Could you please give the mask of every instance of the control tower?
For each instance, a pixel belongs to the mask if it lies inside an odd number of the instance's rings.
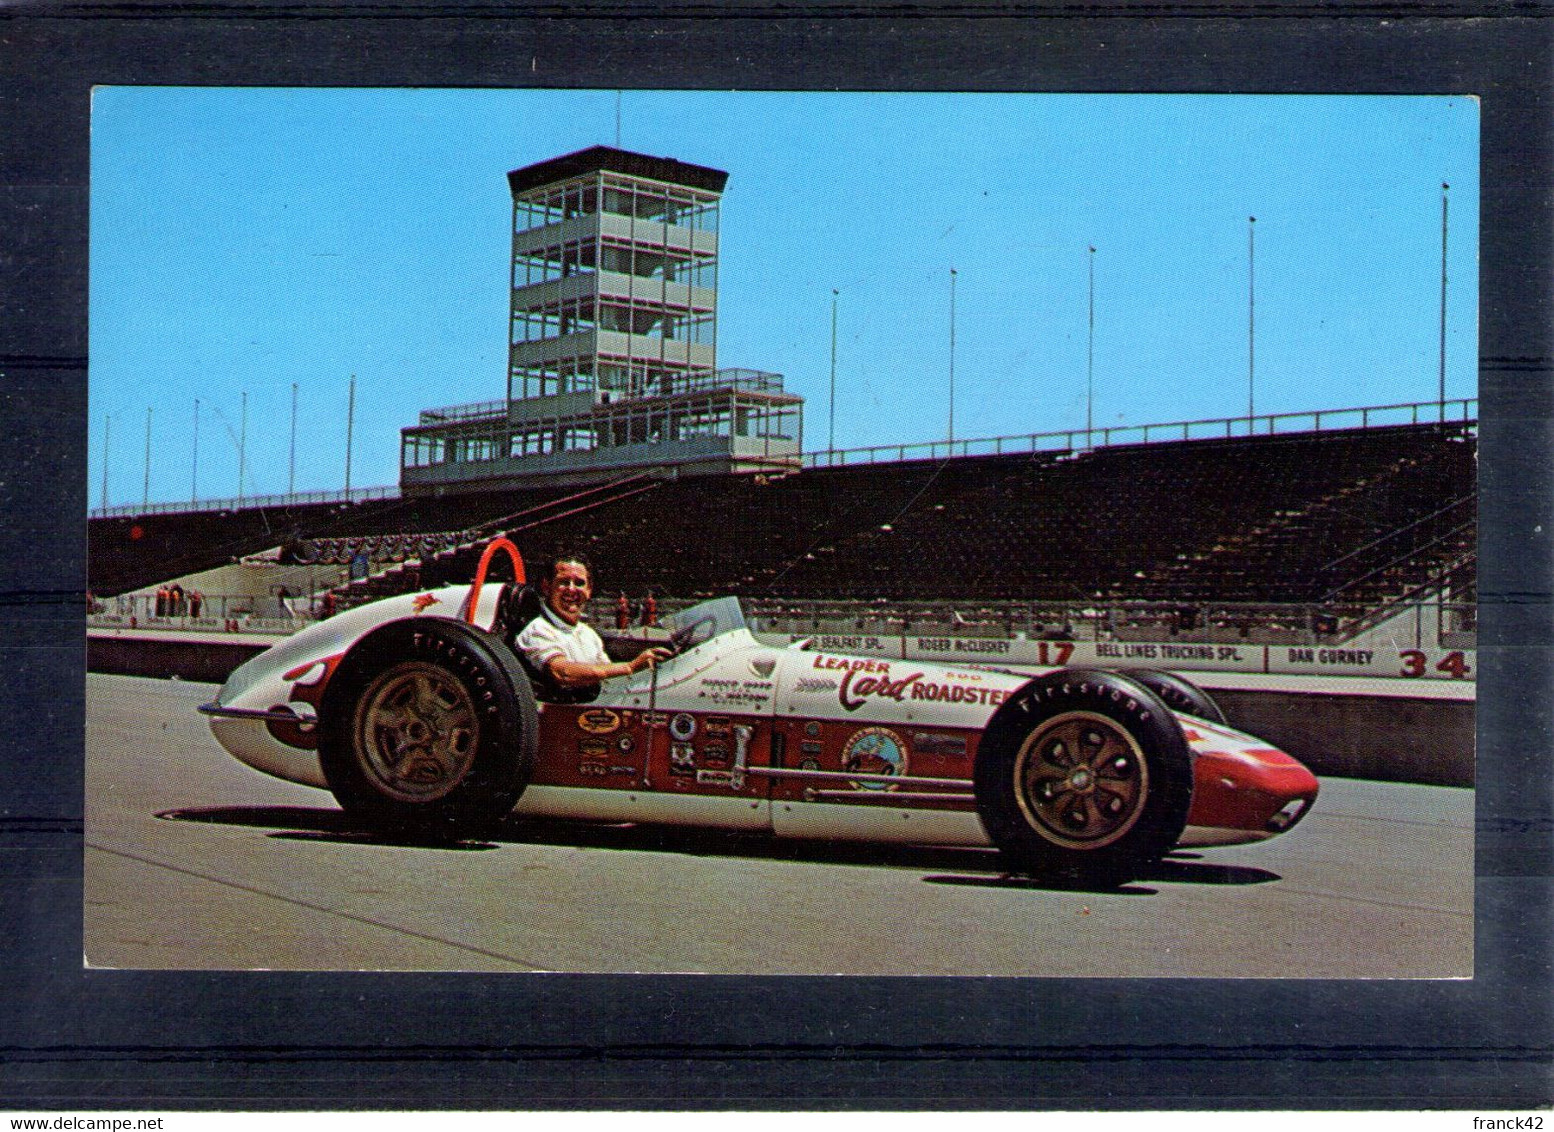
[[[401,487],[411,493],[595,481],[652,467],[673,475],[795,469],[800,463],[802,398],[783,391],[781,375],[716,366],[716,327],[719,200],[729,174],[703,166],[598,146],[512,171],[507,175],[513,198],[510,337],[506,396],[503,401],[422,411],[418,425],[402,431]]]

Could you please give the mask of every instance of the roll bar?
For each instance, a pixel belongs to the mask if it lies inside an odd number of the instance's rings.
[[[513,564],[515,583],[522,585],[526,580],[526,573],[520,552],[510,540],[504,537],[497,537],[490,541],[483,552],[477,567],[463,614],[463,619],[473,625],[480,593],[485,581],[491,560],[499,550],[505,550]]]

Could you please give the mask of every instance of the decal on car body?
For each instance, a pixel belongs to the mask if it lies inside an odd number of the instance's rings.
[[[584,711],[578,717],[579,728],[592,734],[601,735],[613,733],[621,727],[621,716],[615,711],[600,708]]]
[[[907,774],[908,764],[907,747],[900,736],[891,729],[882,727],[869,727],[856,732],[849,740],[842,754],[842,769],[847,772],[901,776]],[[882,783],[857,783],[861,788],[877,790],[887,788]]]

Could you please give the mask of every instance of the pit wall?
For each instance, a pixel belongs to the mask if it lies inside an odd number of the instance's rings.
[[[1474,784],[1475,702],[1468,700],[1333,692],[1245,690],[1207,687],[1233,726],[1256,736],[1302,760],[1315,774],[1468,788]]]

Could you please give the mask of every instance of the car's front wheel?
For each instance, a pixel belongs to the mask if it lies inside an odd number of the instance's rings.
[[[1103,886],[1121,884],[1145,871],[1180,840],[1192,799],[1193,769],[1186,738],[1167,706],[1146,687],[1114,672],[1064,670],[1035,679],[1016,692],[994,715],[981,738],[973,773],[978,812],[989,836],[1017,870],[1059,882]]]
[[[538,736],[537,713],[529,683],[512,651],[500,639],[468,625],[445,618],[416,618],[386,624],[358,641],[334,672],[320,705],[319,751],[323,774],[344,810],[379,826],[454,837],[477,834],[510,812],[532,773]]]

